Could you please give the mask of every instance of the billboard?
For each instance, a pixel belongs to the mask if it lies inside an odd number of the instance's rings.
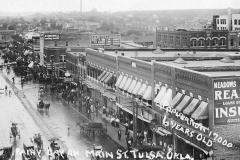
[[[234,77],[232,78],[228,78],[214,79],[213,81],[214,109],[214,124],[217,125],[223,125],[240,123],[240,97],[239,99],[240,93],[240,78],[238,77]]]
[[[91,46],[108,46],[112,45],[116,46],[120,46],[121,39],[121,35],[119,34],[112,34],[110,35],[91,35],[90,40]]]
[[[44,34],[44,40],[60,40],[60,34]]]

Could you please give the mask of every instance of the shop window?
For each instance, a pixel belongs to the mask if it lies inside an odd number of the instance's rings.
[[[231,39],[230,44],[230,46],[234,46],[234,39]]]

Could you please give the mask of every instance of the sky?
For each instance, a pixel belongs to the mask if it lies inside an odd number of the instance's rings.
[[[85,11],[89,11],[95,8],[98,11],[114,12],[119,11],[144,10],[160,10],[183,9],[222,9],[231,8],[236,9],[240,8],[240,0],[82,0],[82,9],[85,13]],[[80,0],[0,0],[0,12],[47,12],[51,11],[56,12],[60,11],[64,12],[73,11],[80,11]]]

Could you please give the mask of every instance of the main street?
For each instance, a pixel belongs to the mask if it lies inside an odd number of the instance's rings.
[[[43,97],[44,102],[49,102],[51,105],[48,113],[44,111],[39,112],[40,118],[44,125],[46,125],[53,134],[60,138],[60,142],[66,148],[73,151],[78,151],[78,154],[76,154],[76,159],[82,160],[89,159],[91,158],[86,157],[86,150],[92,150],[93,146],[98,145],[103,146],[103,150],[107,152],[114,152],[114,157],[118,156],[116,154],[117,149],[123,149],[121,146],[111,139],[106,135],[105,135],[100,138],[96,137],[94,141],[85,134],[80,132],[79,126],[76,126],[76,123],[86,121],[86,117],[78,113],[73,109],[69,107],[65,102],[60,99],[56,98],[48,93],[48,94]],[[9,131],[12,119],[13,119],[19,122],[19,128],[21,131],[21,138],[17,145],[18,146],[22,146],[22,143],[29,142],[30,140],[30,136],[36,133],[41,133],[44,135],[44,132],[42,128],[37,125],[34,121],[36,115],[29,114],[29,113],[21,103],[18,98],[14,94],[10,97],[7,95],[1,94],[1,103],[2,101],[0,110],[2,114],[9,113],[4,115],[9,117],[3,119],[6,119],[0,122],[6,125],[1,125],[3,129],[1,130],[5,130],[4,135],[6,137],[9,139]],[[16,87],[18,91],[19,97],[27,100],[33,110],[37,112],[37,108],[35,104],[39,102],[38,89],[39,91],[39,84],[31,82],[25,83],[22,89],[20,82],[20,77],[17,77],[12,70],[10,74],[6,74],[5,69],[3,69],[2,76],[7,80],[11,87],[12,84],[8,81],[15,77],[15,82],[14,86]],[[44,137],[44,149],[48,149],[49,143],[46,136],[42,136]],[[1,77],[0,81],[1,86],[0,87],[4,88],[6,81]],[[122,141],[126,141],[123,138]],[[1,110],[4,109],[4,112]]]

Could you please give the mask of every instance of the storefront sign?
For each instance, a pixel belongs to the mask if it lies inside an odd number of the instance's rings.
[[[65,76],[64,81],[65,82],[71,82],[75,80],[72,78],[66,78]]]
[[[224,78],[220,79],[217,79],[213,80],[214,108],[214,124],[216,125],[220,125],[233,124],[240,123],[240,97],[239,99],[240,93],[240,79],[238,78]]]

